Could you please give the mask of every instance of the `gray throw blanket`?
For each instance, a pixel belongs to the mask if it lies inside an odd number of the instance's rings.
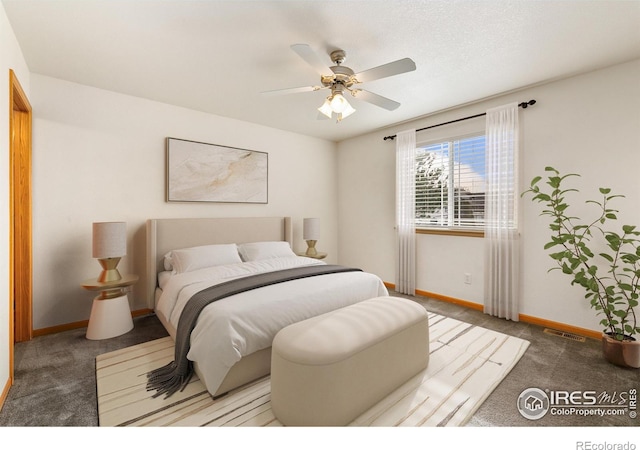
[[[176,333],[174,361],[148,373],[147,391],[157,390],[153,398],[166,393],[165,399],[179,390],[184,390],[193,375],[193,363],[186,358],[190,347],[190,336],[200,313],[207,305],[215,301],[237,294],[262,287],[297,279],[340,272],[362,271],[358,269],[335,265],[319,265],[315,266],[306,266],[258,274],[221,283],[202,290],[192,296],[185,306],[180,316]]]

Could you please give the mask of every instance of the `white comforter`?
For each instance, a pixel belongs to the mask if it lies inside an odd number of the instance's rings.
[[[213,302],[204,309],[191,335],[191,347],[187,357],[196,363],[205,385],[212,394],[216,392],[230,368],[244,356],[271,346],[275,334],[287,325],[373,297],[388,295],[388,291],[378,276],[364,272],[346,272],[300,279],[261,288]],[[183,308],[192,295],[210,286],[233,279],[254,274],[308,265],[324,264],[324,262],[304,257],[288,257],[213,267],[171,276],[164,284],[164,288],[156,306],[157,310],[176,328]]]

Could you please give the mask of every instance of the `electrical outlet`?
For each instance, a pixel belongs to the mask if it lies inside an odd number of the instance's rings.
[[[467,284],[471,284],[472,282],[472,278],[470,273],[465,273],[464,276],[464,283]]]

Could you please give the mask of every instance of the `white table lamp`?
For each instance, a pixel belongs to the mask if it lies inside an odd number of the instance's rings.
[[[122,278],[117,268],[120,258],[126,255],[126,222],[99,222],[93,224],[93,257],[98,260],[103,269],[98,279],[99,282],[106,282],[117,281]]]
[[[303,221],[303,238],[307,243],[308,247],[306,253],[307,256],[317,256],[317,251],[315,248],[316,243],[319,237],[319,218],[304,218]]]

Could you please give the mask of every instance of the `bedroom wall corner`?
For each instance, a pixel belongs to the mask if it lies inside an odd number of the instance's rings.
[[[9,239],[9,162],[9,85],[9,69],[13,70],[19,79],[22,87],[29,96],[30,90],[30,75],[28,67],[14,33],[6,15],[4,7],[0,2],[0,134],[3,138],[0,143],[0,198],[2,198],[0,212],[0,235],[6,244]],[[9,262],[10,258],[8,245],[0,245],[0,388],[8,387],[10,380],[10,348],[13,344],[9,338],[9,321],[13,319],[9,317]],[[4,399],[0,397],[0,409]]]
[[[395,145],[383,141],[383,132],[377,132],[338,143],[338,185],[340,194],[338,206],[340,225],[339,244],[340,250],[340,264],[357,267],[376,274],[386,282],[395,282],[394,275],[393,255],[395,255]]]

